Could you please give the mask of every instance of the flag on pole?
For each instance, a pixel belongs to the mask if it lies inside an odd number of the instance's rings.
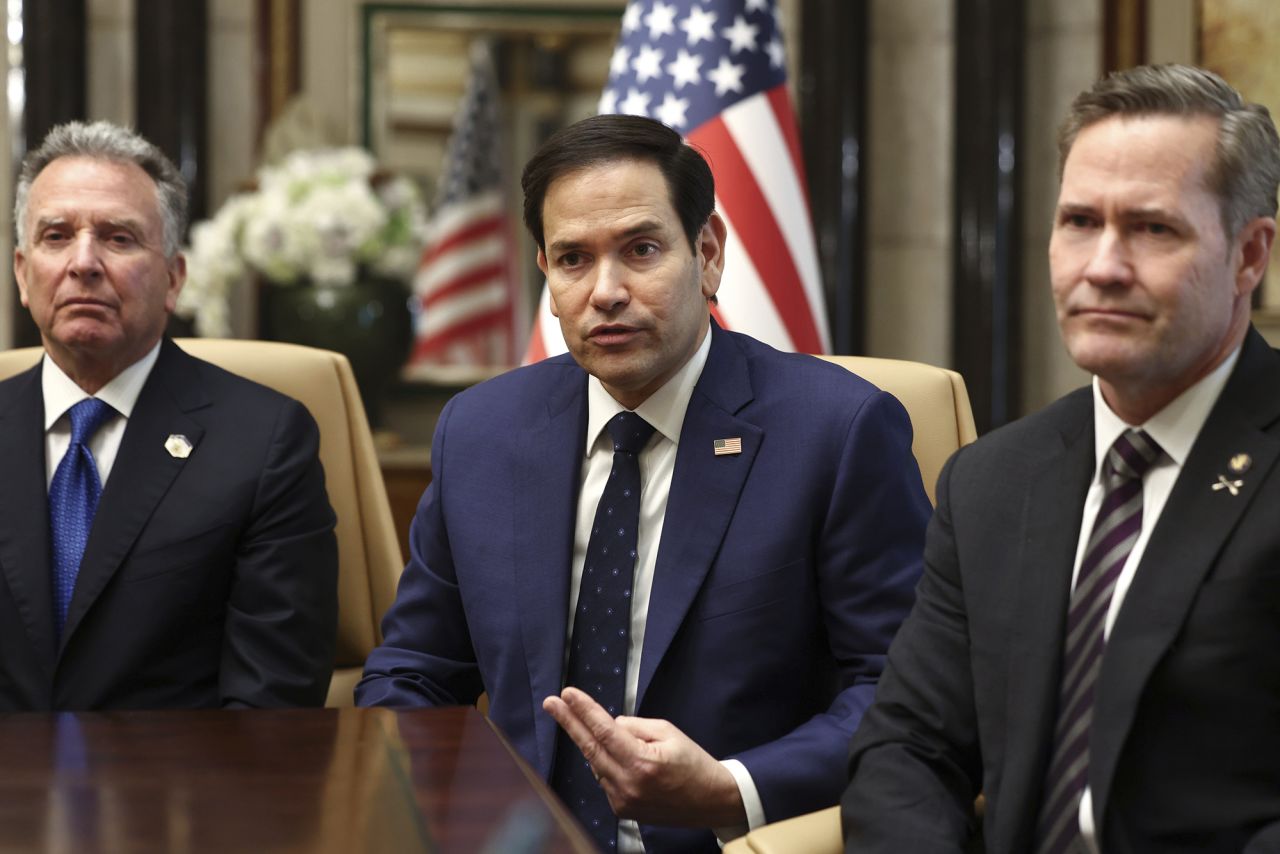
[[[785,351],[821,353],[829,349],[829,333],[794,111],[786,85],[785,53],[775,0],[632,0],[627,5],[598,112],[644,115],[658,120],[679,131],[707,157],[715,176],[717,209],[728,225],[727,251],[716,316],[723,326],[749,334]],[[558,324],[551,314],[545,285],[525,359],[526,363],[566,351]]]
[[[478,39],[471,48],[471,71],[450,138],[422,262],[413,284],[420,308],[415,323],[415,347],[409,365],[513,365],[516,352],[513,334],[526,325],[516,315],[522,305],[517,278],[511,265],[515,249],[502,182],[498,88],[488,43]]]

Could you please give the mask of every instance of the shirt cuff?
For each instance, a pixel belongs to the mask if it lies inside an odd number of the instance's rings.
[[[743,763],[735,759],[721,760],[721,765],[728,770],[737,784],[746,815],[746,824],[712,829],[721,845],[741,836],[765,824],[766,820],[760,796],[752,778]]]

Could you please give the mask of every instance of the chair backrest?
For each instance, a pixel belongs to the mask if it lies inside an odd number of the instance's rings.
[[[963,378],[954,371],[918,362],[857,356],[822,356],[822,358],[845,367],[894,396],[903,404],[911,419],[914,437],[912,448],[920,469],[924,485],[930,501],[934,503],[936,482],[944,463],[954,451],[976,439],[975,423]]]
[[[337,517],[336,531],[339,551],[339,621],[334,674],[330,685],[327,706],[352,705],[352,692],[368,653],[381,641],[379,621],[393,600],[403,560],[370,430],[348,359],[339,353],[295,345],[263,341],[193,338],[176,341],[186,352],[293,397],[305,405],[320,426],[320,455],[330,501]],[[34,365],[43,351],[38,347],[0,352],[0,380]]]

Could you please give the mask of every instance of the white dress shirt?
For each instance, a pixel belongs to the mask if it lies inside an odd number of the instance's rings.
[[[709,355],[711,335],[708,331],[697,351],[681,369],[633,411],[656,429],[654,435],[638,456],[641,484],[637,553],[632,586],[629,646],[626,666],[623,714],[634,715],[650,596],[681,429],[692,393]],[[587,378],[588,421],[574,542],[566,647],[567,656],[587,548],[596,510],[612,466],[613,446],[605,430],[606,422],[625,408],[612,397],[595,376]],[[726,841],[766,822],[757,789],[744,765],[736,760],[726,760],[722,763],[735,778],[747,812],[748,824],[738,828],[716,829],[717,836]],[[618,851],[630,854],[644,852],[637,822],[623,819],[619,823]]]
[[[93,396],[110,405],[115,411],[89,440],[88,445],[97,465],[100,482],[104,487],[114,463],[127,423],[143,386],[157,359],[161,344],[157,343],[146,355],[122,371]],[[44,413],[46,476],[46,489],[50,485],[55,472],[70,444],[71,426],[67,412],[71,407],[90,396],[82,389],[46,354],[43,358],[41,377]]]
[[[1143,478],[1143,513],[1140,533],[1117,579],[1104,624],[1104,638],[1108,637],[1141,561],[1146,545],[1194,443],[1241,353],[1238,347],[1221,364],[1157,413],[1143,425],[1129,425],[1117,416],[1104,401],[1097,377],[1093,380],[1095,449],[1095,474],[1086,498],[1073,573],[1073,589],[1083,560],[1092,528],[1106,491],[1101,466],[1110,448],[1121,434],[1131,428],[1145,430],[1164,452]],[[1098,854],[1090,788],[1086,787],[1080,804],[1079,821],[1082,834],[1091,853]],[[1149,567],[1148,572],[1159,571]]]

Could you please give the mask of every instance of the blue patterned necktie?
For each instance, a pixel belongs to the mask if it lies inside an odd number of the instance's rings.
[[[61,638],[81,561],[101,492],[101,484],[95,459],[86,444],[114,411],[107,403],[95,398],[87,398],[74,405],[68,412],[71,423],[70,445],[55,472],[49,488],[49,509],[56,637]]]
[[[1140,534],[1143,514],[1143,475],[1162,457],[1163,451],[1145,431],[1129,430],[1116,439],[1104,462],[1105,494],[1095,520],[1070,601],[1052,757],[1037,828],[1037,854],[1056,854],[1085,850],[1078,819],[1081,799],[1087,783],[1090,732],[1095,689],[1105,647],[1105,621],[1116,582]]]
[[[623,411],[609,421],[607,426],[615,444],[612,470],[600,498],[587,547],[579,591],[565,684],[587,692],[614,717],[623,712],[633,574],[636,560],[641,486],[638,455],[655,430],[634,412]],[[566,733],[559,732],[552,786],[603,851],[616,848],[617,820],[604,793],[578,747]]]

